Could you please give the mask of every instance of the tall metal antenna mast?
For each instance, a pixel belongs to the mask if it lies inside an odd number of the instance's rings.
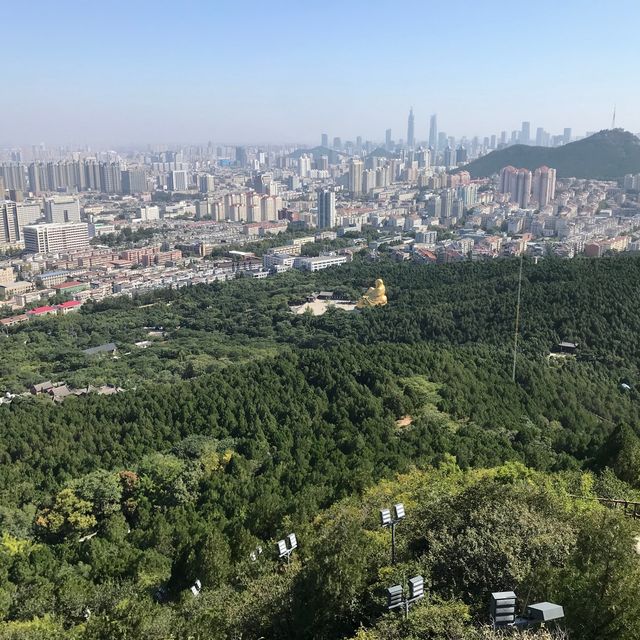
[[[614,104],[611,129],[615,129],[616,121],[616,105]]]
[[[519,327],[520,308],[523,262],[524,253],[521,253],[520,260],[518,285],[516,311],[515,323],[514,342],[513,359],[512,376],[512,381],[515,382],[516,378],[517,349],[518,345]]]

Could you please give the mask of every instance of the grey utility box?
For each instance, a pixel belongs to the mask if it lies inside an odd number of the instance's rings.
[[[526,612],[526,618],[532,621],[542,623],[564,618],[563,606],[548,602],[541,602],[528,606]]]
[[[494,624],[501,625],[512,625],[515,621],[516,595],[513,591],[506,591],[504,592],[495,592],[491,594],[491,604],[490,611]]]

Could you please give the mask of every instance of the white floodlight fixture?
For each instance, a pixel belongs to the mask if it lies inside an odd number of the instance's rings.
[[[396,503],[398,504],[394,505],[395,519],[398,520],[405,518],[405,508],[403,503]]]
[[[419,575],[409,579],[409,601],[411,602],[415,601],[424,597],[424,581],[423,576]]]
[[[288,553],[287,545],[285,540],[278,540],[277,544],[279,555],[280,559],[281,558],[287,555]]]
[[[257,561],[257,555],[255,551],[250,553],[250,558],[253,562]]]
[[[194,597],[195,597],[199,595],[202,589],[202,585],[200,580],[196,579],[194,583],[190,588],[191,591]]]
[[[298,544],[296,536],[294,533],[290,533],[287,538],[289,545],[289,550],[293,550],[297,548]]]
[[[403,599],[403,589],[401,585],[395,585],[388,588],[387,591],[387,608],[390,610],[401,606],[404,604]]]
[[[381,524],[384,528],[384,526],[388,526],[391,522],[391,514],[390,509],[381,509],[380,512]]]

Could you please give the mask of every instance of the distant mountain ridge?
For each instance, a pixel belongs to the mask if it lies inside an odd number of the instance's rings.
[[[521,145],[515,145],[492,152],[458,169],[468,171],[472,178],[488,177],[499,172],[502,168],[511,165],[515,167],[533,170],[543,165],[555,168],[558,178],[615,179],[630,173],[640,173],[640,140],[633,134],[622,129],[613,129],[601,131],[587,138],[555,148]]]
[[[311,155],[316,162],[323,156],[327,156],[329,163],[334,164],[339,162],[340,158],[346,154],[324,146],[315,146],[317,147],[309,148],[297,149],[290,153],[289,157],[296,159],[304,155]]]

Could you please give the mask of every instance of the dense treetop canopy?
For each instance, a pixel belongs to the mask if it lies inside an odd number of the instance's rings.
[[[510,379],[518,263],[509,260],[433,267],[357,260],[342,268],[310,275],[291,273],[267,281],[240,280],[88,305],[78,315],[33,322],[3,333],[0,381],[4,391],[18,393],[43,380],[65,381],[71,386],[113,384],[126,389],[115,395],[71,397],[56,405],[48,397],[18,396],[0,410],[0,638],[360,638],[486,638],[487,598],[491,590],[513,588],[536,599],[555,599],[565,605],[568,628],[579,638],[636,638],[640,582],[633,548],[634,522],[599,505],[596,496],[634,500],[640,487],[640,407],[636,390],[640,360],[640,258],[525,262],[516,383]],[[351,313],[332,308],[321,317],[291,314],[289,307],[317,290],[334,290],[339,298],[356,298],[378,277],[385,279],[389,305]],[[424,574],[428,595],[407,620],[384,612],[384,589],[412,572]],[[409,516],[399,532],[399,565],[390,565],[388,534],[377,525],[377,509],[404,500]],[[287,569],[273,557],[274,541],[295,530],[301,543]],[[83,349],[115,341],[117,354],[88,358]],[[561,339],[579,344],[576,355],[549,356]],[[204,587],[197,598],[188,589],[198,578]],[[260,545],[265,550],[254,563],[248,557]],[[592,594],[597,593],[601,609],[592,610]]]

